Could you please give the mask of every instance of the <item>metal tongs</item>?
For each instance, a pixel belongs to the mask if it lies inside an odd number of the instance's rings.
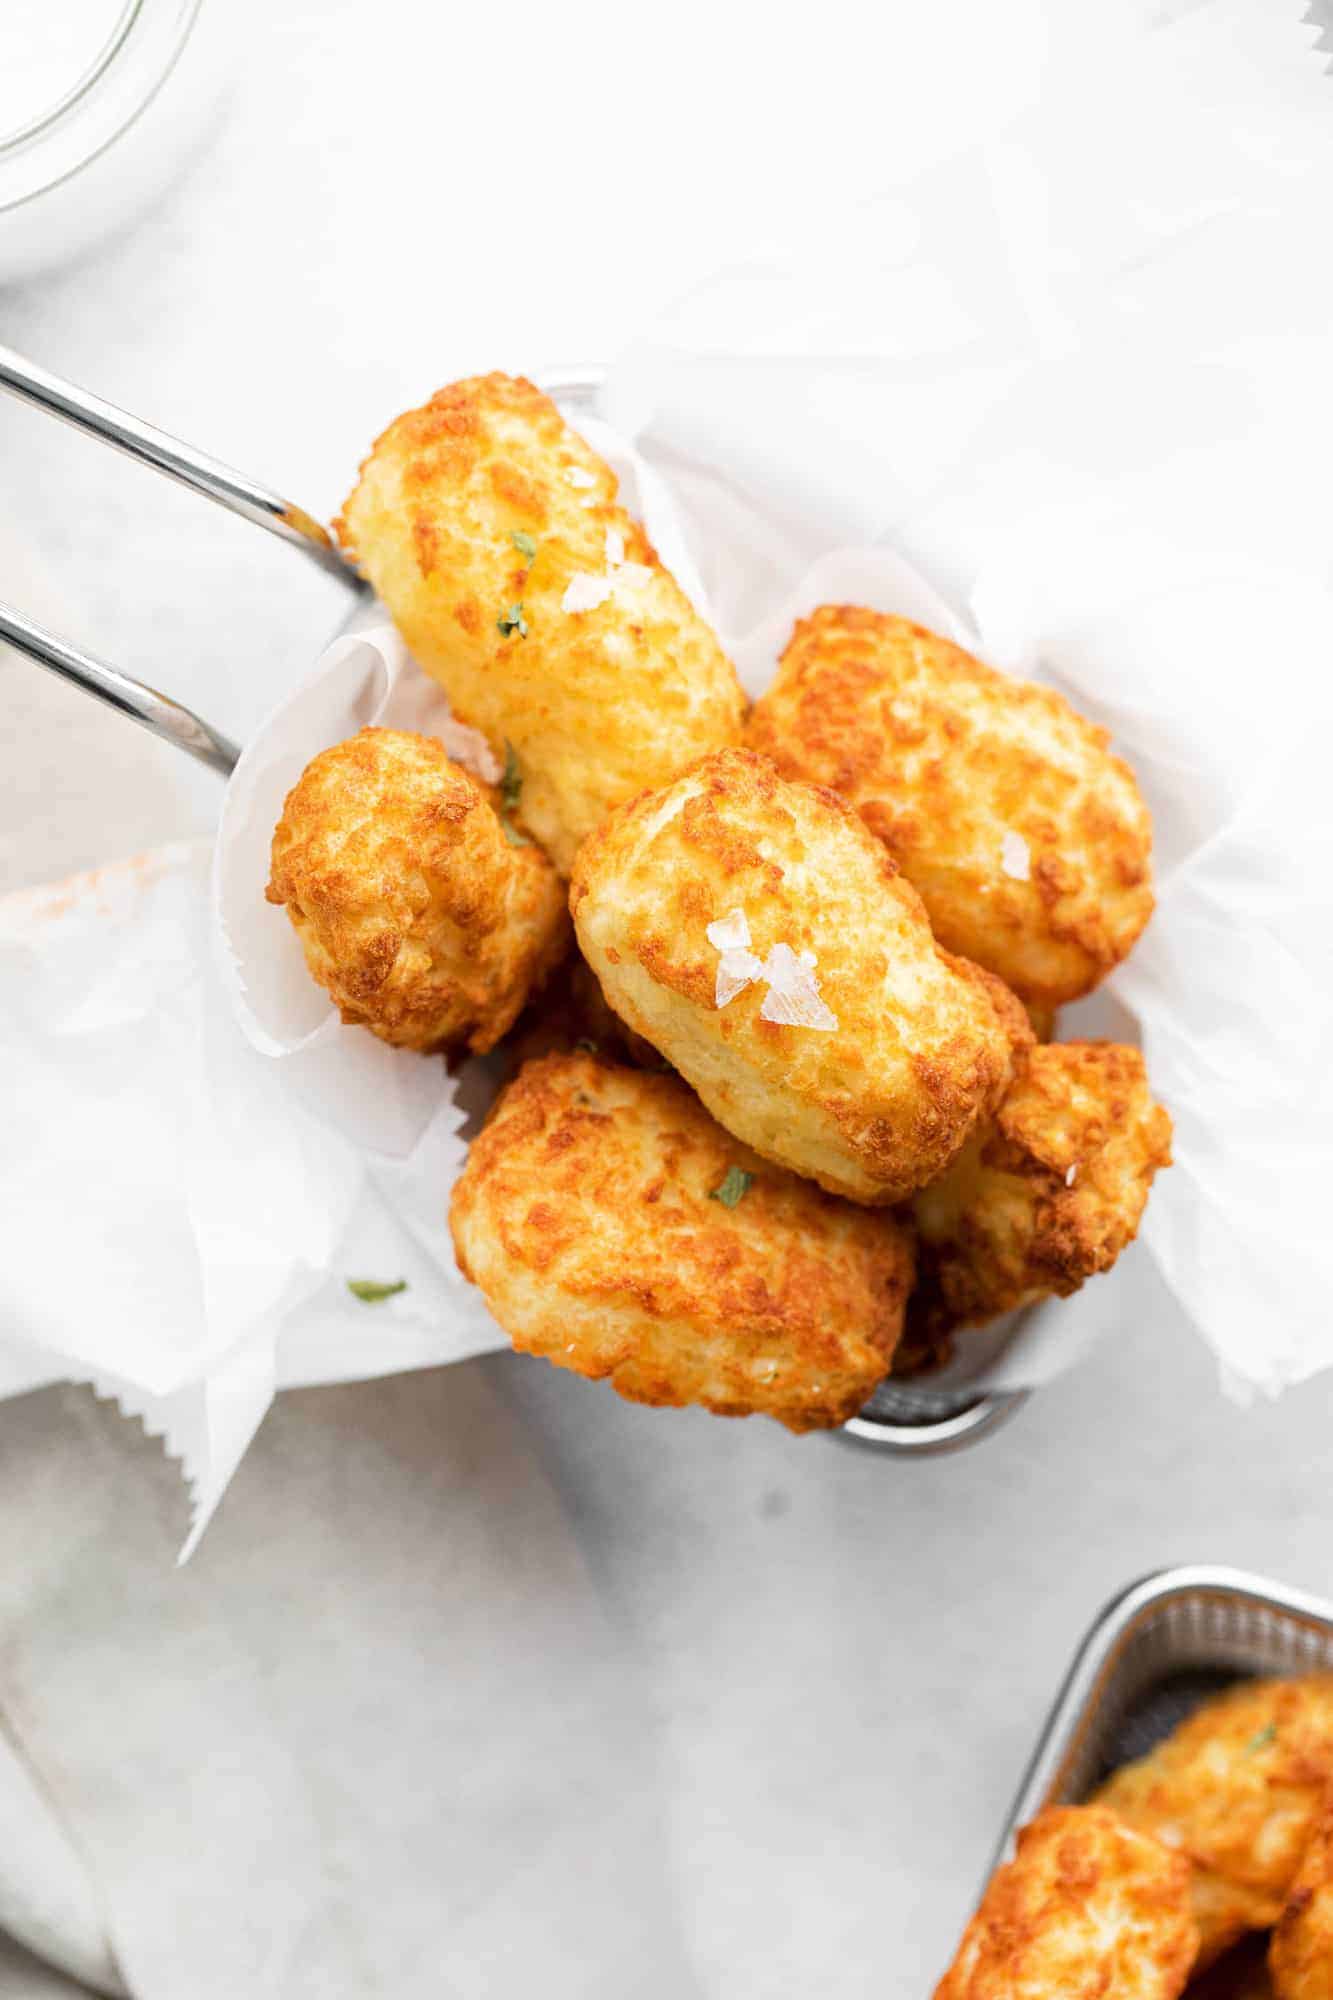
[[[0,387],[277,535],[356,591],[365,589],[360,576],[338,553],[327,531],[306,511],[260,483],[0,346]],[[190,709],[45,629],[15,607],[0,601],[0,639],[226,776],[237,763],[239,748]]]

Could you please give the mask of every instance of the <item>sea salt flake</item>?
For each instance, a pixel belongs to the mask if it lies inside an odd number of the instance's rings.
[[[825,1032],[837,1031],[837,1017],[822,999],[813,968],[802,960],[788,945],[779,943],[771,947],[761,973],[769,984],[769,990],[760,1009],[760,1018],[778,1024],[806,1027]]]
[[[580,467],[574,466],[566,469],[566,477],[569,484],[573,487],[584,490],[593,488],[596,484],[596,478],[594,474]]]
[[[1066,1187],[1071,1187],[1074,1185],[1078,1171],[1078,1165],[1075,1163],[1069,1166],[1064,1177]]]
[[[1030,852],[1027,841],[1017,832],[1007,830],[1003,837],[1001,852],[1001,868],[1003,873],[1013,879],[1026,882],[1030,879]]]
[[[721,952],[752,946],[752,939],[744,909],[736,906],[722,918],[708,924],[705,934],[708,942]]]
[[[503,765],[482,733],[452,717],[448,717],[441,724],[438,731],[439,739],[450,758],[486,783],[498,784],[503,774]]]
[[[615,527],[608,527],[606,531],[606,561],[609,568],[615,569],[625,562],[625,538],[622,531]]]
[[[723,951],[717,969],[715,987],[715,1008],[722,1009],[743,990],[763,976],[763,963],[753,952],[743,948],[734,948]]]
[[[562,598],[562,610],[568,613],[577,613],[591,610],[600,606],[611,595],[612,583],[608,577],[579,572],[572,577]]]

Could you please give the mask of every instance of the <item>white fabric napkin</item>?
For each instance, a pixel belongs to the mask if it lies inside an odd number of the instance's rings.
[[[3,1714],[87,1871],[83,1891],[60,1877],[44,1900],[99,1907],[109,1941],[96,1987],[146,2000],[432,1999],[442,1993],[545,1991],[608,2000],[639,1990],[666,1998],[696,1992],[672,1877],[660,1730],[642,1665],[606,1613],[535,1428],[483,1372],[466,1367],[283,1396],[196,1562],[172,1570],[186,1512],[173,1468],[103,1405],[74,1391],[50,1391],[1,1414],[0,1505],[8,1522],[40,1527],[40,1557],[0,1565]],[[44,1860],[30,1837],[7,1855],[2,1903]]]

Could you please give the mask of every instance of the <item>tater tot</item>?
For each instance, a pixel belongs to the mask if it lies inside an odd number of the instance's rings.
[[[481,785],[452,761],[434,738],[383,728],[367,728],[315,756],[289,794],[273,838],[269,901],[286,907],[313,976],[340,1009],[344,1021],[365,1026],[385,1042],[419,1050],[490,1049],[570,943],[563,885],[540,848],[496,813]]]
[[[501,757],[510,746],[521,783],[525,820],[562,873],[567,874],[577,847],[611,809],[646,785],[663,782],[694,757],[738,738],[745,704],[732,665],[617,497],[614,472],[564,421],[552,401],[527,381],[496,374],[455,383],[395,421],[376,442],[336,525],[343,546],[374,585],[419,663],[445,687],[456,716],[482,731]]]
[[[453,1192],[450,1221],[460,1269],[479,1287],[516,1348],[610,1385],[630,1400],[665,1406],[699,1404],[721,1415],[765,1414],[797,1432],[840,1424],[855,1413],[888,1369],[912,1275],[911,1235],[893,1220],[836,1201],[795,1176],[760,1160],[719,1127],[680,1080],[615,1064],[587,1051],[571,1051],[529,1062],[500,1096]]]
[[[1269,1961],[1277,2000],[1333,2000],[1333,1778],[1331,1774],[1319,1816],[1273,1936]]]
[[[1279,1919],[1316,1830],[1325,1792],[1333,1773],[1333,1672],[1299,1678],[1243,1682],[1204,1704],[1148,1755],[1114,1772],[1097,1798],[1130,1823],[1185,1853],[1195,1868],[1194,1898],[1201,1934],[1200,1964],[1211,1962],[1246,1930],[1266,1928]]]
[[[1046,1296],[1070,1296],[1092,1275],[1109,1269],[1136,1234],[1156,1171],[1170,1163],[1171,1120],[1152,1097],[1140,1050],[1106,1041],[1042,1044],[1024,1052],[995,1116],[975,1133],[946,1173],[914,1196],[913,1212],[922,1246],[923,1285],[912,1312],[912,1342],[928,1346],[959,1326],[977,1325]]]
[[[948,1973],[936,1988],[935,2000],[1175,2000],[1185,1987],[1195,1956],[1198,1936],[1191,1912],[1188,1863],[1160,1842],[1126,1826],[1107,1810],[1079,1806],[1048,1808],[1019,1833],[1015,1858],[995,1872]]]
[[[1012,1031],[1031,1038],[1021,1008],[1006,994],[1003,1017],[988,977],[937,948],[918,896],[853,812],[835,794],[782,780],[766,759],[740,750],[706,757],[664,789],[645,794],[613,815],[580,851],[570,888],[578,940],[612,1008],[692,1084],[713,1116],[757,1152],[851,1199],[875,1205],[898,1201],[941,1172],[1002,1093],[1011,1069]]]
[[[1127,954],[1152,914],[1150,819],[1131,770],[1110,751],[1108,733],[1082,719],[1057,692],[998,673],[911,621],[854,607],[825,606],[797,625],[774,683],[752,710],[746,733],[747,744],[771,757],[785,775],[831,786],[851,801],[921,894],[939,942],[993,970],[1027,1002],[1051,1008],[1087,993]]]

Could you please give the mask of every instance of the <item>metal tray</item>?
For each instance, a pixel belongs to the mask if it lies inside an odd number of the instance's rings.
[[[1046,1806],[1084,1801],[1114,1768],[1147,1752],[1210,1695],[1238,1679],[1258,1675],[1293,1675],[1333,1669],[1333,1604],[1260,1577],[1223,1567],[1193,1566],[1158,1571],[1131,1585],[1104,1608],[1079,1646],[1023,1778],[987,1876],[1009,1856],[1017,1831]]]
[[[274,534],[341,579],[357,593],[356,605],[340,630],[363,614],[367,587],[335,551],[325,530],[303,509],[279,493],[0,346],[0,391],[7,391]],[[37,625],[17,607],[0,603],[0,638],[225,776],[234,767],[239,751],[218,729],[171,698]],[[908,1381],[882,1384],[859,1415],[834,1435],[893,1456],[935,1455],[975,1443],[1016,1412],[1025,1399],[1024,1392],[991,1393],[966,1384],[918,1384]],[[604,367],[588,365],[542,371],[536,379],[572,419],[600,414],[606,378]]]

